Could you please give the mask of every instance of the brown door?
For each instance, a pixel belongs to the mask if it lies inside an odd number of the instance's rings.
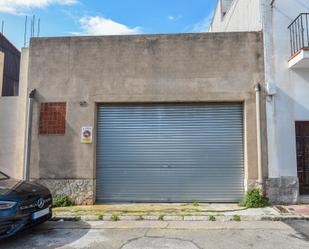
[[[303,195],[308,195],[309,193],[309,121],[305,121],[307,122],[296,122],[296,134],[297,156],[297,169],[300,187],[300,194]]]

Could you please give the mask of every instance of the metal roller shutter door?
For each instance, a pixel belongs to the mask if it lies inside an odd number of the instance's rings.
[[[97,201],[112,202],[190,202],[194,201],[205,202],[234,202],[240,199],[244,191],[243,117],[241,104],[169,105],[155,104],[157,105],[102,105],[98,107],[97,138],[97,151],[96,155],[97,165]]]

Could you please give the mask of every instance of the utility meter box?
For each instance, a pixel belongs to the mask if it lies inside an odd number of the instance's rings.
[[[266,85],[266,87],[267,95],[270,96],[276,95],[277,91],[277,87],[276,87],[275,83],[272,82],[268,82]]]

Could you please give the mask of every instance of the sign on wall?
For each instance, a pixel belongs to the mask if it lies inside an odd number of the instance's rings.
[[[92,143],[93,141],[92,131],[92,127],[88,126],[86,127],[82,127],[81,132],[81,143]]]

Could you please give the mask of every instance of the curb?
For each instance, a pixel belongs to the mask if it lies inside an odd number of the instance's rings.
[[[127,216],[129,215],[121,216],[116,217],[118,218],[113,218],[112,215],[106,215],[104,216],[56,216],[51,219],[51,221],[111,221],[115,221],[113,222],[122,221],[143,221],[141,220],[148,221],[214,221],[225,222],[234,221],[238,222],[245,221],[283,221],[300,220],[304,220],[309,221],[309,216],[285,215],[257,216],[251,215],[252,216],[244,215],[225,215],[215,216],[211,215],[207,216],[208,215],[202,216],[173,216],[169,215],[163,216],[155,216],[157,215],[152,216],[146,215],[148,216]]]

